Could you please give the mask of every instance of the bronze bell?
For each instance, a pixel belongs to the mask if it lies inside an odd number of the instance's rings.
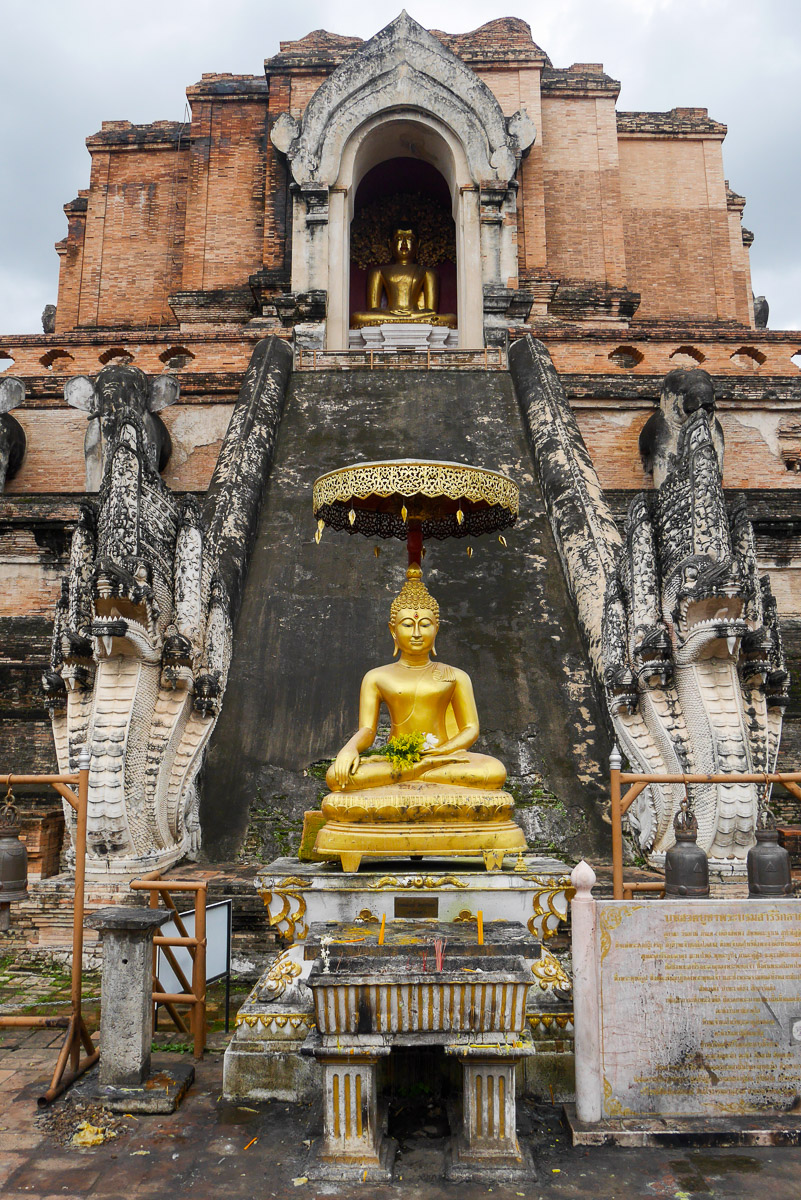
[[[790,896],[793,891],[790,858],[788,851],[778,843],[778,833],[773,816],[769,809],[763,807],[758,815],[756,830],[756,843],[747,854],[748,896],[762,898],[767,897]]]
[[[689,801],[686,795],[673,821],[676,844],[667,851],[665,859],[665,898],[707,898],[710,892],[708,860],[706,854],[697,844],[697,821],[690,808]]]
[[[19,813],[13,802],[13,795],[10,787],[3,806],[0,810],[0,928],[8,929],[9,907],[10,903],[25,899],[27,892],[27,851],[25,846],[19,839],[21,824]]]

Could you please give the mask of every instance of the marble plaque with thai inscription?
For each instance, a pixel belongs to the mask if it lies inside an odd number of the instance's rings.
[[[601,1076],[604,1118],[643,1114],[705,1116],[789,1110],[801,1096],[801,900],[739,900],[679,901],[597,901],[596,949],[599,977]]]

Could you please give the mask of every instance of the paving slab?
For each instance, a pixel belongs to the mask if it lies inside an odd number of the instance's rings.
[[[533,1151],[539,1182],[449,1183],[440,1177],[448,1139],[424,1132],[425,1118],[399,1130],[400,1147],[392,1183],[357,1185],[310,1183],[303,1176],[311,1114],[309,1107],[275,1102],[236,1105],[221,1101],[222,1057],[219,1052],[207,1054],[180,1109],[174,1114],[152,1117],[107,1117],[119,1123],[114,1137],[91,1149],[76,1149],[64,1143],[81,1119],[81,1111],[68,1094],[40,1116],[35,1101],[53,1068],[55,1049],[36,1071],[17,1071],[14,1059],[28,1057],[16,1030],[0,1055],[0,1068],[15,1071],[0,1089],[0,1159],[0,1188],[3,1200],[182,1200],[321,1200],[328,1197],[357,1200],[476,1200],[491,1195],[493,1200],[745,1200],[764,1194],[772,1200],[798,1200],[801,1195],[801,1147],[743,1147],[725,1148],[573,1146],[558,1106],[520,1103],[520,1139]],[[191,1062],[189,1056],[174,1055],[175,1062]]]

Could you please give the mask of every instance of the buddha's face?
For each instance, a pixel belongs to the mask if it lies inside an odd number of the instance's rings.
[[[415,655],[429,653],[433,648],[438,628],[437,622],[433,613],[425,609],[414,610],[410,609],[402,609],[398,612],[394,625],[390,622],[390,629],[400,651]]]
[[[397,229],[394,234],[392,241],[392,249],[394,260],[402,264],[406,264],[414,261],[417,253],[417,239],[413,231],[409,229]]]

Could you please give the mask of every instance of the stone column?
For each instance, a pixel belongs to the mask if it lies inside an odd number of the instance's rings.
[[[463,1146],[459,1158],[477,1158],[491,1161],[508,1158],[521,1162],[521,1154],[516,1132],[515,1059],[489,1057],[485,1058],[463,1058]]]
[[[86,924],[98,930],[103,942],[103,958],[101,998],[100,1057],[100,1084],[116,1087],[131,1087],[139,1085],[147,1078],[150,1070],[153,1021],[153,938],[155,931],[170,917],[168,911],[136,907],[109,907],[95,911]]]
[[[596,874],[583,859],[572,871],[571,880],[577,891],[571,903],[572,917],[572,943],[576,1109],[579,1121],[596,1122],[601,1119],[602,1111],[599,1012],[599,995],[596,956],[596,904],[592,896],[592,888],[596,881]]]
[[[378,1116],[377,1089],[377,1054],[359,1049],[342,1047],[342,1054],[317,1054],[323,1068],[324,1136],[320,1157],[324,1159],[356,1159],[359,1164],[380,1166],[383,1137]]]

